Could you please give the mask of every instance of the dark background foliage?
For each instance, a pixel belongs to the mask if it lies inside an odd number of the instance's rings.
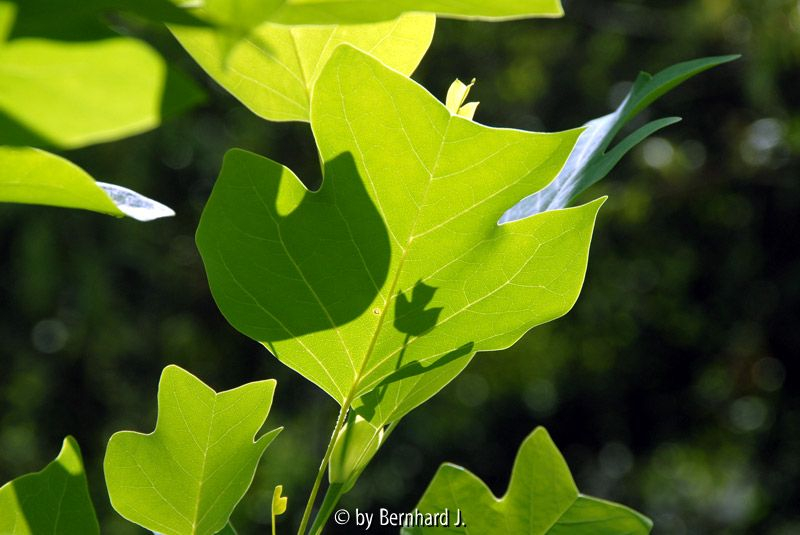
[[[486,124],[541,130],[569,129],[613,109],[640,68],[653,72],[679,61],[712,54],[743,53],[743,59],[698,77],[654,105],[648,116],[682,115],[686,120],[640,146],[604,181],[583,196],[611,195],[599,218],[583,295],[570,315],[534,331],[508,351],[479,355],[464,374],[403,422],[343,504],[349,508],[407,510],[414,506],[440,462],[451,461],[471,468],[499,494],[504,492],[516,448],[536,425],[545,425],[565,454],[583,491],[632,505],[655,519],[657,534],[800,534],[800,417],[798,213],[800,195],[800,5],[796,0],[571,0],[564,19],[493,24],[440,21],[433,46],[414,77],[441,98],[454,77],[479,79],[472,95],[482,103],[475,119]],[[253,488],[234,515],[241,533],[265,533],[273,485],[284,483],[291,511],[280,523],[288,533],[296,524],[336,415],[336,404],[225,323],[211,299],[192,235],[226,149],[239,146],[282,161],[311,183],[320,180],[314,144],[305,125],[262,122],[206,78],[165,31],[146,25],[133,28],[208,88],[208,104],[151,133],[67,154],[99,178],[131,187],[176,208],[177,217],[148,224],[53,208],[2,205],[0,217],[0,482],[40,468],[54,456],[64,435],[74,434],[82,446],[104,534],[139,533],[109,508],[101,467],[106,440],[118,429],[152,430],[157,382],[162,366],[176,362],[220,390],[269,376],[279,379],[276,403],[267,425],[288,427],[268,451]]]

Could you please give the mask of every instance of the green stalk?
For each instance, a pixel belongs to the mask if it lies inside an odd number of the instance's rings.
[[[333,513],[336,506],[341,498],[349,489],[345,489],[343,484],[337,483],[329,486],[325,494],[322,505],[316,516],[309,533],[312,535],[320,535],[324,527]],[[382,448],[389,436],[397,426],[399,421],[394,421],[388,427],[384,433],[380,446]],[[360,471],[356,478],[360,477]],[[366,468],[365,465],[362,470]]]
[[[344,424],[345,420],[351,400],[348,398],[342,406],[330,440],[322,460],[304,511],[300,526],[297,535],[304,535],[306,530],[317,495],[331,457],[335,442]]]
[[[323,502],[310,530],[310,534],[315,535],[320,535],[323,529],[343,494],[344,486],[342,483],[336,483],[329,486],[324,497]]]

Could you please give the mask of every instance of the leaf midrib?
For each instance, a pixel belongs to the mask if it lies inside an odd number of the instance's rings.
[[[211,407],[211,413],[209,426],[204,448],[203,449],[203,460],[201,464],[200,473],[201,476],[198,483],[198,490],[195,502],[192,524],[192,534],[196,534],[200,522],[202,519],[198,518],[200,510],[200,503],[205,480],[204,476],[208,455],[210,440],[214,425],[214,421],[216,416],[217,394],[215,393],[213,397],[213,401]]]
[[[404,245],[395,238],[403,253],[398,262],[389,291],[385,299],[384,306],[360,367],[342,406],[346,409],[351,405],[362,381],[366,367],[371,358],[388,313],[388,306],[392,302],[408,252],[414,240],[416,228],[423,208],[418,208]],[[422,197],[422,202],[417,206],[424,207],[437,168],[441,157],[449,128],[454,117],[450,116],[441,135],[437,154],[433,164],[429,170],[420,157],[403,124],[403,114],[398,112],[393,93],[387,89],[379,77],[375,77],[393,104],[401,125],[401,129],[416,157],[428,176],[427,184]],[[366,163],[351,124],[345,103],[344,94],[339,74],[337,71],[337,79],[345,122],[352,137],[361,154],[362,163],[366,168]]]

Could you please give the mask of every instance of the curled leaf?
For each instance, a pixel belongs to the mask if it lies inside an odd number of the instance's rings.
[[[174,215],[174,211],[164,205],[124,187],[96,181],[83,170],[68,160],[43,150],[27,147],[0,147],[0,202],[10,202],[45,205],[89,210],[119,217],[126,215],[140,221],[148,221]]]

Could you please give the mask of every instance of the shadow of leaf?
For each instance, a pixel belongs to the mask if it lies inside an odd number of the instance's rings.
[[[399,292],[395,303],[395,312],[394,327],[399,331],[407,334],[407,337],[420,336],[434,328],[443,309],[439,307],[430,309],[425,309],[432,300],[437,289],[418,281],[412,290],[410,301],[404,293]]]
[[[213,295],[226,318],[238,329],[252,338],[267,344],[337,327],[357,318],[369,308],[387,278],[391,253],[388,232],[382,217],[367,193],[351,154],[344,153],[325,163],[323,185],[317,192],[310,191],[286,168],[270,160],[245,151],[233,150],[226,155],[221,173],[198,228],[197,242],[205,264]]]
[[[367,420],[372,420],[376,409],[382,402],[388,387],[394,383],[425,374],[444,366],[466,355],[470,355],[473,351],[474,343],[469,342],[425,365],[419,361],[415,361],[400,367],[385,379],[374,389],[359,399],[360,405],[355,408],[356,413]]]

